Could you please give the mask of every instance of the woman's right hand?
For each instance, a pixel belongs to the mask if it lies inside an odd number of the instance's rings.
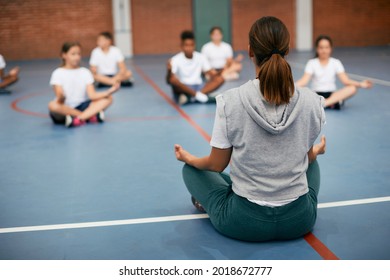
[[[193,156],[179,145],[177,144],[174,145],[175,155],[177,159],[178,160],[188,164],[190,160]]]

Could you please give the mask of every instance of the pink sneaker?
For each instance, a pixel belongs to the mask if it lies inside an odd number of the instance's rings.
[[[105,117],[104,115],[104,111],[100,111],[100,112],[93,116],[88,120],[88,123],[100,123],[104,122]]]
[[[68,127],[76,127],[81,126],[85,124],[85,121],[81,120],[77,117],[73,117],[69,115],[66,116],[65,126]]]
[[[98,119],[97,115],[95,115],[91,117],[88,121],[88,123],[98,123]]]

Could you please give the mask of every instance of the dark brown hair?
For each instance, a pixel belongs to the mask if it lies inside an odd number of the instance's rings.
[[[98,35],[101,36],[102,36],[106,38],[107,39],[111,40],[112,43],[113,41],[113,37],[111,33],[107,31],[103,32],[102,32]]]
[[[320,35],[316,38],[315,42],[315,46],[316,48],[318,47],[321,40],[327,40],[332,48],[333,46],[333,42],[331,38],[329,36],[325,35]],[[318,57],[318,54],[316,50],[316,56],[314,57]]]
[[[255,22],[252,26],[249,33],[249,42],[250,48],[255,57],[256,64],[260,67],[258,75],[260,83],[260,89],[265,99],[269,102],[277,105],[290,103],[289,101],[294,92],[294,83],[290,65],[287,62],[283,57],[288,54],[289,49],[290,37],[288,30],[282,21],[274,17],[262,17]]]
[[[220,31],[220,33],[223,33],[222,28],[218,26],[215,26],[211,28],[209,33],[210,35],[216,30]]]
[[[62,57],[62,54],[66,54],[72,47],[77,46],[81,48],[81,44],[79,42],[75,41],[71,42],[66,42],[62,45],[61,52],[61,56],[62,62],[60,66],[61,66],[61,67],[65,65],[65,61]]]

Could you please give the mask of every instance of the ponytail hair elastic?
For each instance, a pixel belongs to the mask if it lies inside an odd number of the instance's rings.
[[[273,49],[269,55],[268,56],[270,57],[274,54],[278,54],[282,56],[283,58],[285,56],[285,52],[282,52],[278,49]]]
[[[273,54],[278,54],[282,56],[283,57],[285,56],[285,52],[281,52],[280,50],[275,48],[275,49],[272,50],[269,54],[259,57],[257,57],[259,62],[262,63],[271,58]]]

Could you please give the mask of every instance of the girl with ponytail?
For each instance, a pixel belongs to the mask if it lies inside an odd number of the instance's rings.
[[[218,231],[227,236],[245,241],[264,241],[299,238],[313,229],[317,213],[317,199],[320,183],[319,165],[316,160],[316,156],[325,152],[325,138],[318,144],[314,145],[325,121],[323,106],[324,99],[308,89],[295,89],[290,67],[285,58],[289,50],[289,33],[285,25],[276,17],[262,17],[255,22],[249,32],[249,55],[255,66],[255,79],[217,96],[217,109],[211,143],[211,151],[208,156],[200,158],[189,153],[179,145],[175,145],[175,154],[177,159],[184,162],[183,179],[192,197],[192,201],[197,208],[208,213],[211,222]],[[230,174],[221,173],[230,162]]]

